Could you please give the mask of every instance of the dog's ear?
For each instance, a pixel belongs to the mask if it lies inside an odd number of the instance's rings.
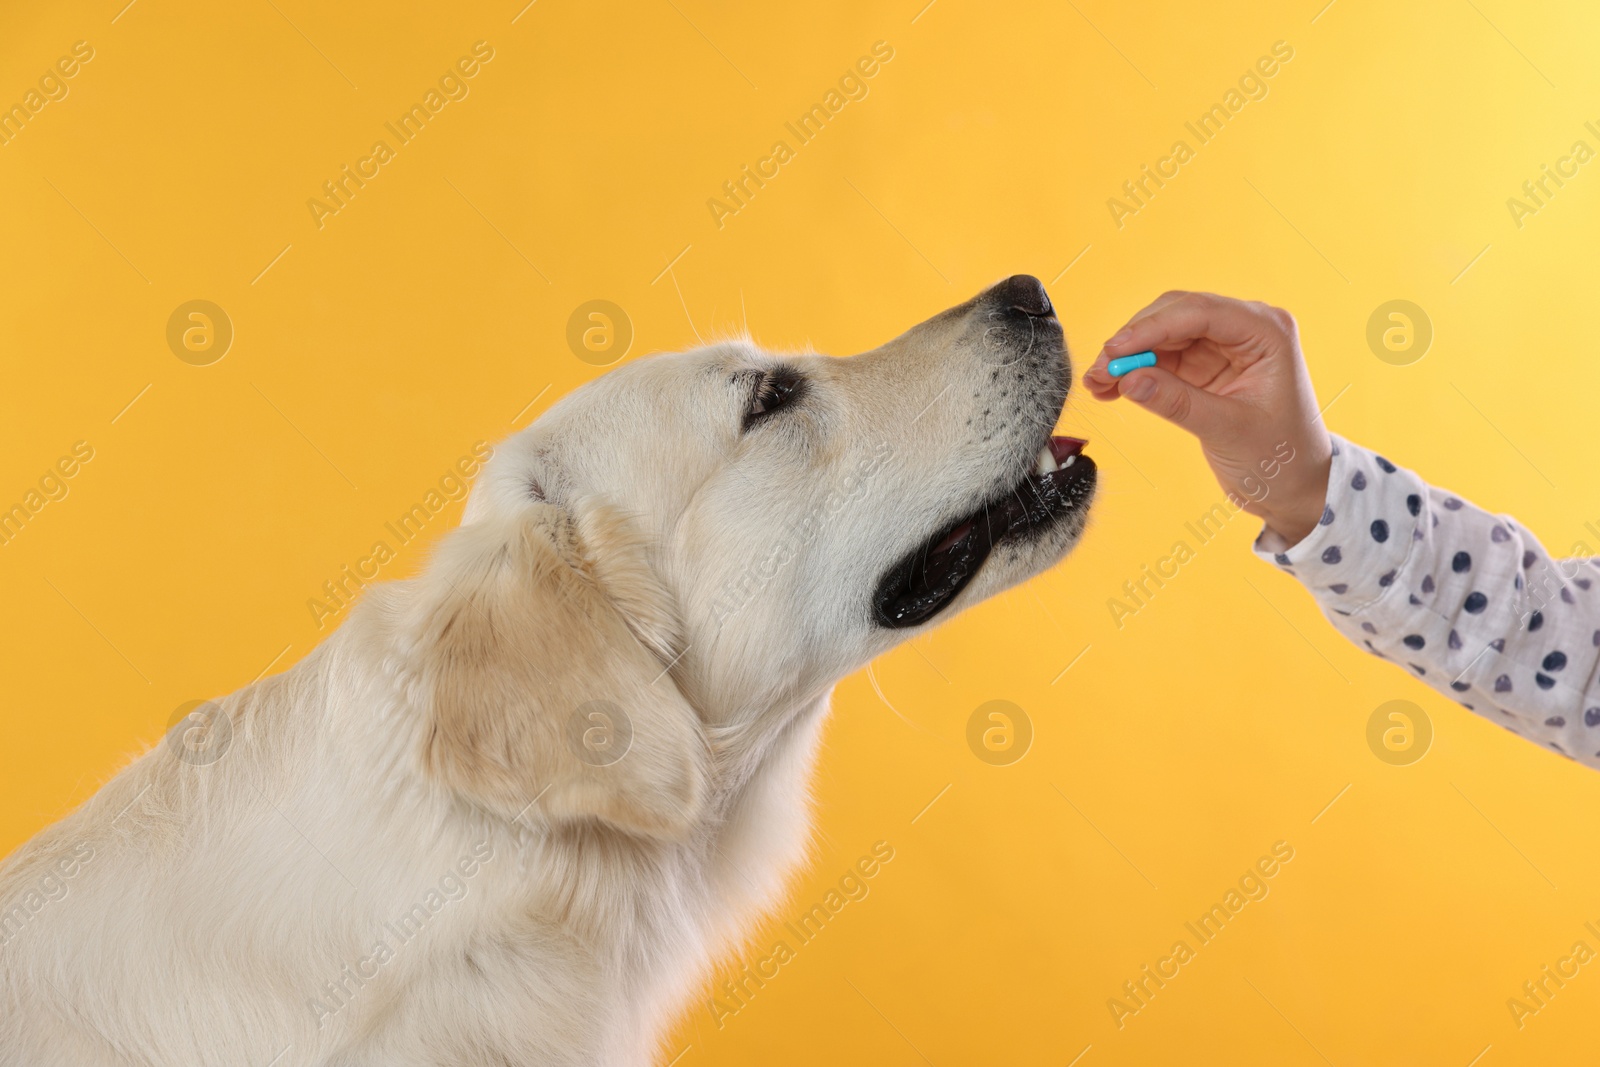
[[[570,512],[535,502],[515,516],[486,516],[449,534],[419,582],[403,628],[411,694],[428,719],[422,756],[425,772],[470,800],[509,819],[558,821],[593,817],[638,835],[679,838],[693,824],[703,802],[707,753],[700,721],[667,672],[678,636],[670,600],[655,578],[626,516],[605,507],[585,506]]]

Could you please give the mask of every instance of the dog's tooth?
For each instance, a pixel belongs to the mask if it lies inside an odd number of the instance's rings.
[[[1058,466],[1049,447],[1047,446],[1039,451],[1036,461],[1036,475],[1046,475],[1057,470]]]
[[[1070,467],[1074,465],[1078,458],[1076,454],[1072,455],[1069,455],[1062,467]]]

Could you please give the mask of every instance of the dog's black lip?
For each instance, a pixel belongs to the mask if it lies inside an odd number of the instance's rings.
[[[915,626],[927,622],[952,602],[979,571],[995,545],[1006,539],[1030,535],[1077,509],[1095,480],[1096,465],[1087,455],[1079,454],[1072,465],[1043,476],[1030,474],[970,514],[950,524],[899,560],[884,576],[873,596],[874,615],[879,625],[893,629]],[[970,522],[973,527],[951,545],[936,554],[933,549]]]

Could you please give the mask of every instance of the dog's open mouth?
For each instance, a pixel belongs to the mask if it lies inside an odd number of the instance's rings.
[[[971,515],[955,523],[906,556],[886,574],[873,599],[877,622],[888,628],[905,628],[926,622],[955,598],[982,566],[995,545],[1005,539],[1025,537],[1075,509],[1092,491],[1095,463],[1082,451],[1087,442],[1078,438],[1052,436],[1038,454],[1034,471]]]

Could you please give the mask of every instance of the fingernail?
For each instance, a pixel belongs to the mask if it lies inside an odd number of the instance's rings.
[[[1131,335],[1131,330],[1125,329],[1115,334],[1104,342],[1104,347],[1109,348],[1119,345],[1130,339]]]
[[[1150,375],[1139,375],[1126,382],[1122,388],[1122,394],[1128,398],[1137,402],[1142,402],[1150,399],[1156,389],[1156,383]]]

